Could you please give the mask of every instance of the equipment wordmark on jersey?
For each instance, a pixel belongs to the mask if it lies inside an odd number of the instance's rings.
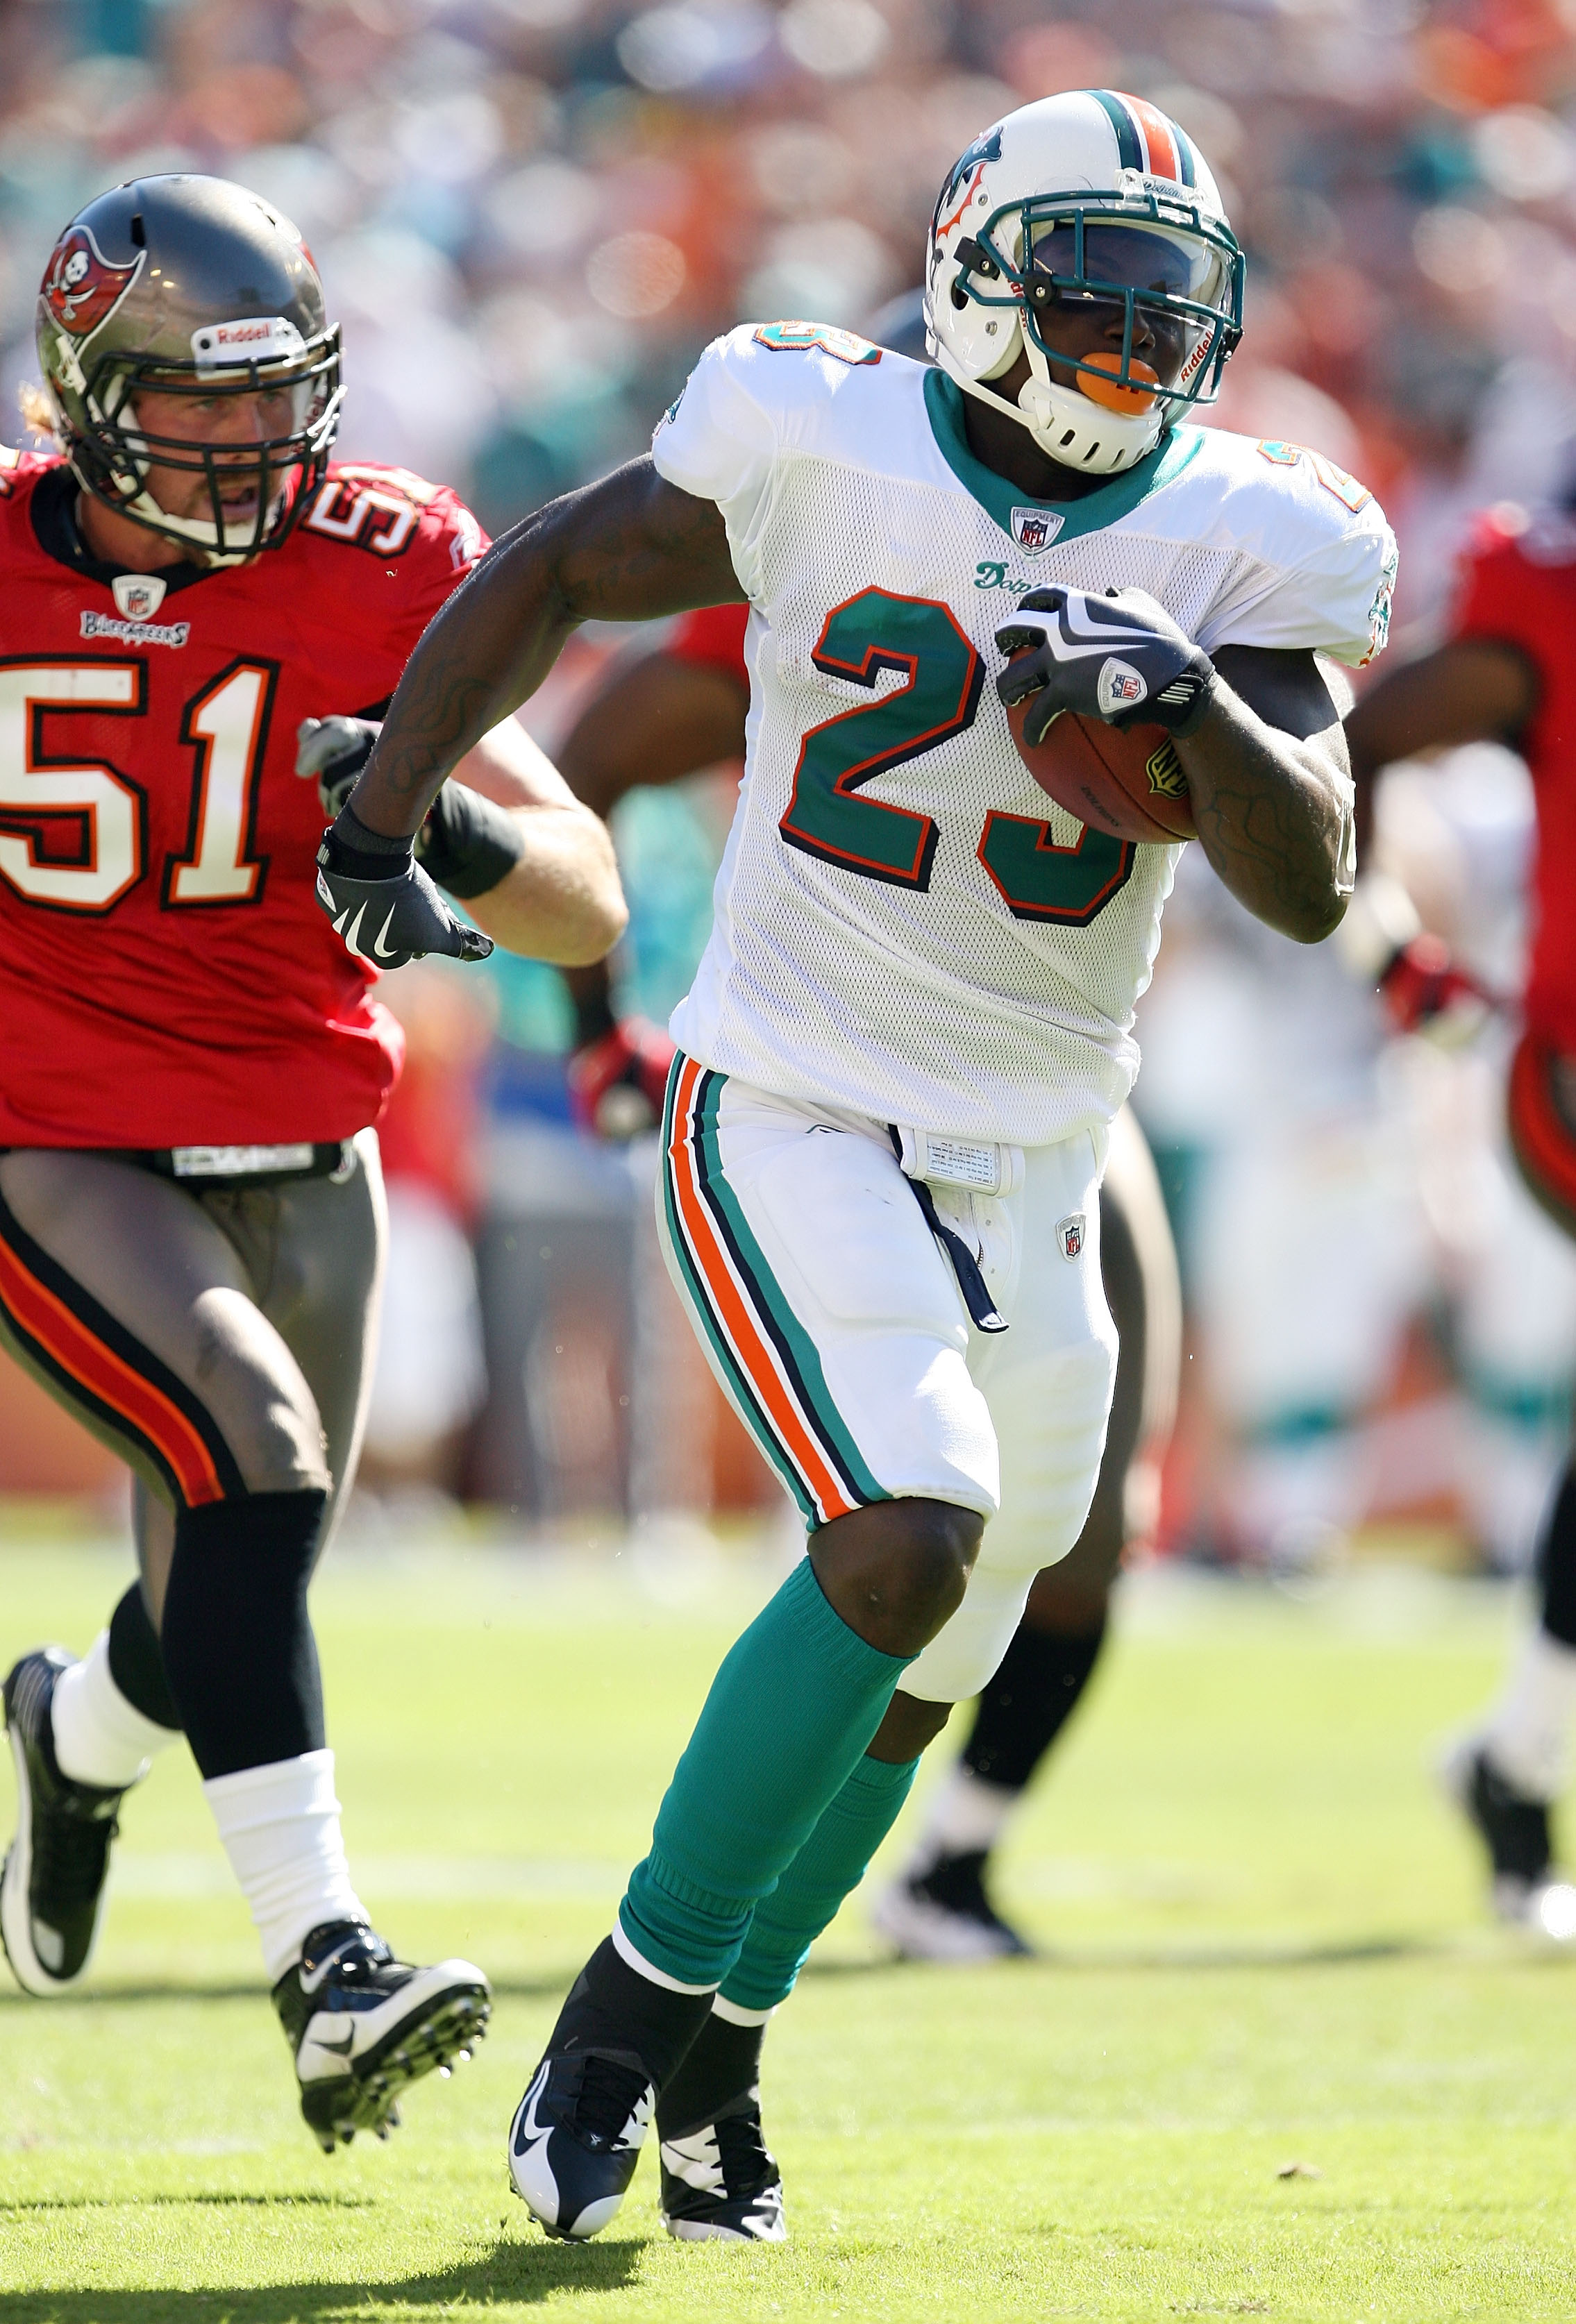
[[[453,2061],[465,2061],[484,2033],[491,2008],[490,1987],[483,1970],[460,1959],[421,1969],[397,1961],[386,1942],[365,1925],[341,1922],[314,1930],[305,1941],[301,1960],[275,1986],[272,1997],[294,2057],[303,2116],[326,2153],[366,2127],[383,2138],[400,2121],[397,2100],[401,2089],[435,2069],[446,2076]]]

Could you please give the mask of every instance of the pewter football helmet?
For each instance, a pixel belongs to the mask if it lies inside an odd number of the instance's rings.
[[[296,227],[255,195],[224,180],[184,173],[134,180],[96,198],[68,225],[51,254],[40,290],[36,327],[39,352],[66,455],[85,489],[110,508],[220,564],[236,563],[284,539],[326,467],[342,401],[338,328],[328,324],[318,270]],[[236,447],[160,435],[153,393],[215,399],[285,389],[291,411],[286,432],[244,447],[248,460],[237,464]],[[147,486],[153,466],[206,475],[211,515],[175,517],[161,507]],[[218,488],[254,456],[259,473],[255,516],[226,529]]]

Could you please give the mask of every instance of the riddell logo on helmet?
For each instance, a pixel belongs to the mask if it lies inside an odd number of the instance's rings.
[[[257,362],[274,362],[298,359],[304,352],[304,342],[298,327],[286,318],[275,316],[239,318],[198,327],[191,336],[193,356],[199,371]]]
[[[102,325],[135,279],[146,254],[140,252],[131,263],[118,266],[104,259],[88,228],[80,225],[70,227],[57,244],[45,272],[40,293],[60,327],[75,337],[87,338]]]

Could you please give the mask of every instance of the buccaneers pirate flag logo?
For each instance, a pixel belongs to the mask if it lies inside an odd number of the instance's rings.
[[[60,327],[75,337],[86,338],[100,327],[134,281],[143,262],[143,253],[124,266],[105,260],[88,229],[78,224],[69,230],[57,244],[47,267],[40,292]]]

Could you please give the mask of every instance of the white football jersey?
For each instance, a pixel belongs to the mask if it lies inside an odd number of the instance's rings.
[[[1038,1146],[1110,1120],[1135,1080],[1134,1006],[1147,983],[1178,848],[1120,843],[1085,826],[1046,798],[1020,761],[993,684],[1002,660],[992,634],[1028,589],[1050,582],[1147,589],[1200,644],[1313,649],[1357,664],[1382,645],[1396,552],[1382,512],[1353,479],[1300,448],[1188,427],[1173,431],[1148,458],[1079,501],[1039,503],[972,457],[963,432],[961,392],[942,374],[835,329],[777,323],[740,328],[710,346],[654,438],[653,460],[666,479],[722,510],[740,584],[751,602],[747,771],[715,891],[714,928],[691,991],[671,1019],[673,1037],[700,1062],[776,1093],[963,1137]]]

